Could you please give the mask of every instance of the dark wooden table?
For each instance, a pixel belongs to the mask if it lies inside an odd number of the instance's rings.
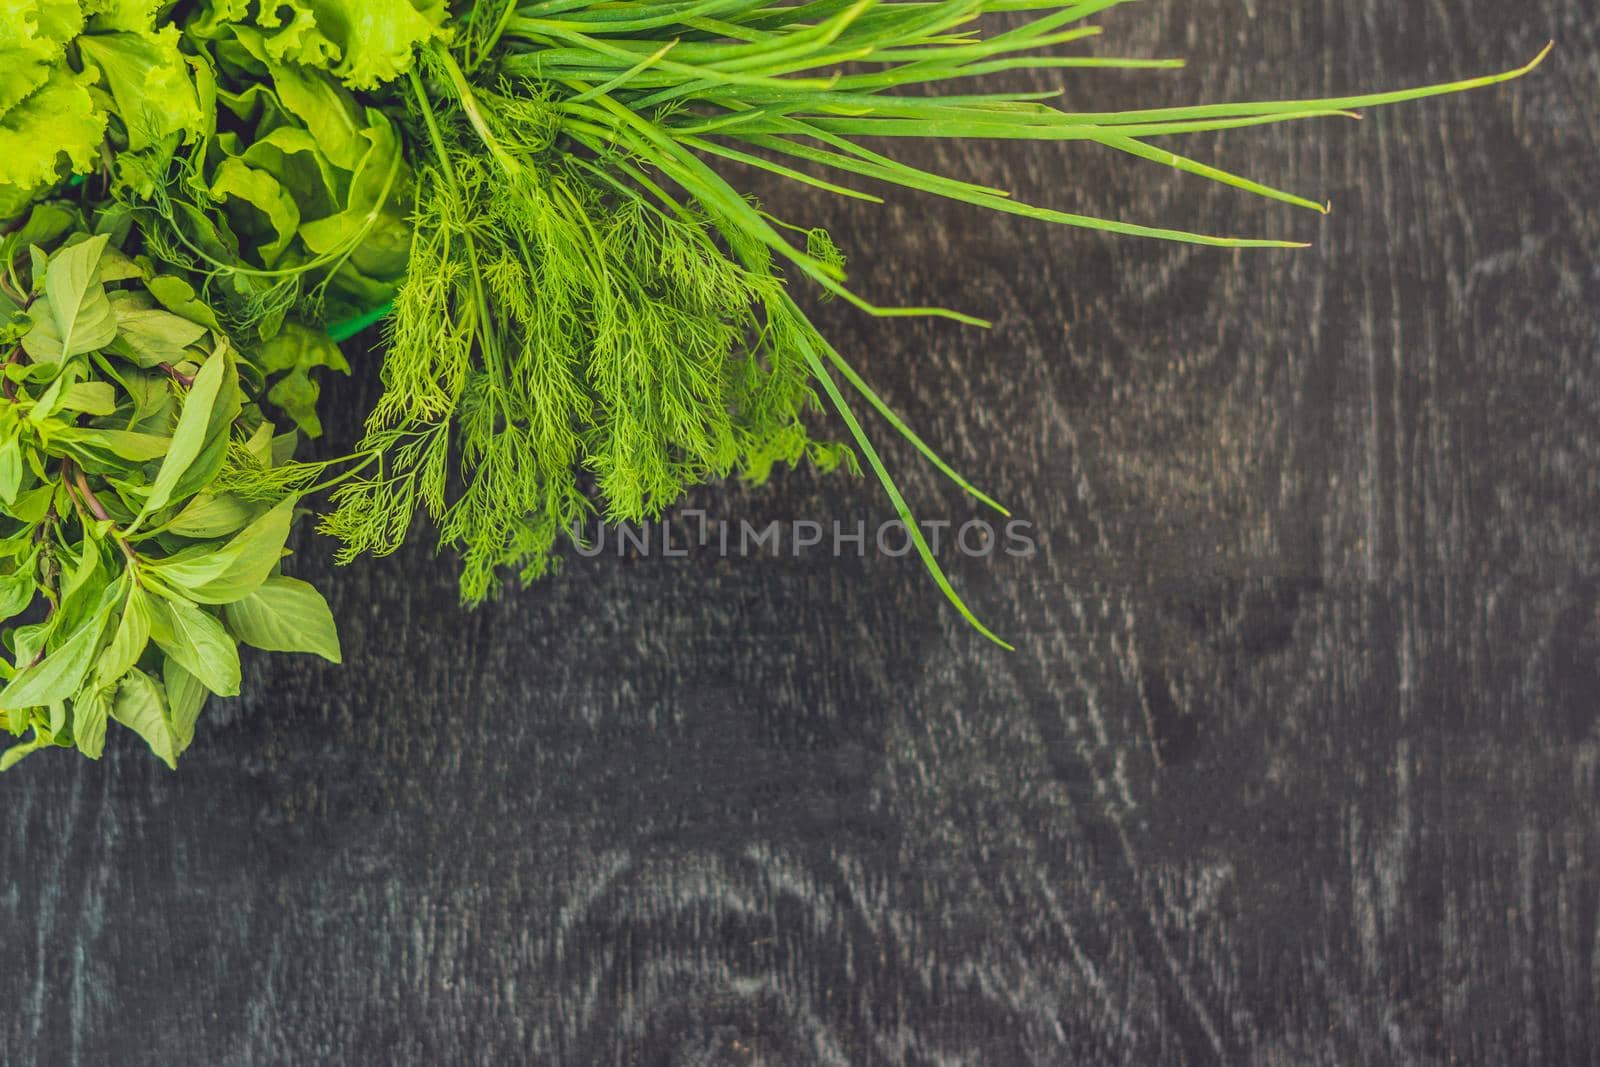
[[[1334,201],[1326,221],[1089,149],[1020,146],[923,149],[922,157],[1051,205],[1164,223],[1313,238],[1308,252],[1236,254],[1097,237],[905,198],[889,209],[837,203],[769,184],[763,194],[853,248],[859,286],[882,300],[953,303],[996,320],[988,333],[932,322],[879,324],[824,305],[824,326],[917,428],[1037,530],[1035,558],[949,559],[959,588],[1019,649],[1004,655],[963,627],[910,558],[573,557],[562,575],[471,615],[455,609],[451,572],[424,548],[334,572],[327,542],[302,534],[296,570],[332,588],[348,664],[251,656],[244,699],[212,707],[197,746],[176,776],[124,741],[99,766],[45,754],[0,782],[0,1060],[7,1064],[973,1064],[1592,1064],[1600,1062],[1600,309],[1599,19],[1589,1],[1245,0],[1137,5],[1106,17],[1118,52],[1190,56],[1187,72],[1071,78],[1072,99],[1109,105],[1307,94],[1475,74],[1524,62],[1552,37],[1560,48],[1539,75],[1503,90],[1326,124],[1201,138],[1192,152]],[[881,522],[891,515],[873,484],[795,472],[762,489],[714,486],[689,502],[719,520]],[[981,512],[882,431],[887,453],[924,518],[965,522]],[[368,365],[335,401],[353,419],[374,389]]]

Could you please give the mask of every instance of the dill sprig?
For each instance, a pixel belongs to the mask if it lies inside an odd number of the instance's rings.
[[[789,323],[760,314],[785,303],[782,283],[763,261],[744,267],[717,245],[712,228],[681,204],[670,212],[621,182],[601,180],[611,167],[635,164],[555,153],[538,98],[479,89],[468,99],[437,101],[416,77],[414,106],[436,158],[419,169],[411,263],[388,326],[382,395],[370,417],[364,449],[382,457],[374,469],[339,488],[324,529],[344,541],[343,558],[397,549],[418,505],[438,523],[441,541],[461,554],[463,599],[474,604],[495,592],[499,567],[513,567],[528,582],[547,571],[557,539],[595,508],[580,479],[588,478],[607,519],[623,522],[658,515],[692,485],[739,470],[759,479],[775,464],[809,457],[826,469],[848,458],[842,449],[812,441],[799,415],[817,404],[809,369],[788,336]],[[475,125],[490,131],[496,151],[485,157]],[[450,495],[452,462],[459,465],[461,492]]]

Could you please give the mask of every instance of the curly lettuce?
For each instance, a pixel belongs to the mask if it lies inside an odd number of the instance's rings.
[[[137,152],[171,137],[191,142],[206,123],[190,60],[179,50],[180,32],[172,25],[157,27],[159,3],[154,0],[0,0],[0,218],[18,214],[33,200],[71,175],[91,172],[109,137],[114,148]]]
[[[200,21],[208,28],[230,24],[251,25],[264,31],[264,49],[272,61],[329,71],[350,89],[374,90],[410,71],[418,51],[434,42],[448,42],[452,36],[446,25],[448,14],[445,0],[212,0]]]
[[[186,40],[219,83],[207,93],[212,111],[205,134],[188,149],[120,158],[120,182],[146,236],[169,263],[183,264],[240,346],[275,380],[267,396],[310,435],[321,433],[315,410],[319,390],[312,371],[349,369],[326,334],[311,325],[356,319],[391,300],[407,266],[412,231],[408,219],[412,179],[399,132],[383,111],[363,104],[329,72],[275,59],[269,34],[254,25],[216,17],[234,10],[216,4],[185,25]]]
[[[67,44],[81,32],[85,17],[75,0],[0,0],[0,115],[4,114],[45,84],[52,72],[61,66]]]
[[[9,217],[22,211],[36,195],[58,182],[64,158],[71,173],[86,173],[93,168],[109,119],[95,101],[90,90],[97,78],[92,72],[78,73],[59,67],[50,72],[43,83],[0,118],[0,217]]]

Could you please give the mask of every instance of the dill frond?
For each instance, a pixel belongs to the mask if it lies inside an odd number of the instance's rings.
[[[693,485],[737,472],[764,479],[776,463],[808,459],[832,468],[846,454],[813,442],[800,415],[818,404],[807,367],[768,312],[782,290],[763,252],[753,270],[728,253],[710,219],[680,204],[653,202],[633,186],[602,180],[592,159],[554,150],[549,130],[538,123],[539,95],[507,98],[501,88],[474,92],[472,111],[419,98],[438,158],[418,176],[412,262],[388,326],[383,395],[372,412],[362,450],[383,455],[380,465],[339,488],[322,529],[345,542],[345,554],[391,551],[401,543],[412,507],[422,507],[462,563],[461,594],[471,604],[495,595],[505,569],[527,582],[548,571],[560,540],[592,511],[618,522],[656,517]],[[484,155],[479,124],[497,138],[495,152]]]

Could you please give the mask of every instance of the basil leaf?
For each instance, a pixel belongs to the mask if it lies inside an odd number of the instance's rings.
[[[62,410],[75,411],[94,416],[104,416],[112,414],[116,407],[115,389],[109,381],[90,381],[72,385],[63,392],[60,406]]]
[[[224,545],[206,544],[185,549],[152,567],[162,581],[175,587],[191,600],[206,604],[227,604],[241,599],[260,587],[280,561],[290,530],[295,501],[288,498],[252,522]]]
[[[108,619],[107,613],[102,611],[90,615],[62,645],[38,663],[21,672],[0,694],[0,709],[40,707],[68,698],[80,687],[91,666]]]
[[[12,235],[17,246],[51,246],[80,223],[75,212],[62,204],[45,202],[35,205],[24,224]]]
[[[23,475],[23,464],[21,442],[15,437],[8,437],[0,446],[0,500],[9,505],[14,503],[20,488]]]
[[[106,248],[100,263],[99,279],[103,284],[142,278],[144,272],[137,263],[118,248],[114,243]]]
[[[187,500],[212,484],[224,465],[231,446],[232,424],[244,409],[244,395],[240,385],[236,354],[230,349],[228,355],[229,371],[220,386],[206,431],[205,443],[199,455],[180,479],[171,496],[172,501]]]
[[[204,448],[214,405],[228,369],[227,349],[220,349],[209,358],[197,374],[186,398],[166,456],[151,487],[151,491],[133,524],[134,529],[149,515],[165,506],[182,477]]]
[[[46,484],[20,494],[15,503],[8,508],[10,516],[20,522],[31,525],[42,521],[48,510],[57,487],[53,484]]]
[[[174,732],[183,751],[192,743],[196,724],[210,694],[201,682],[169,657],[164,658],[163,673]]]
[[[192,539],[209,539],[223,537],[240,530],[256,515],[256,509],[237,495],[227,494],[199,494],[165,527],[168,531],[181,537]]]
[[[116,323],[106,291],[98,276],[99,263],[109,240],[107,235],[98,235],[58,252],[49,259],[45,274],[45,295],[35,305],[35,326],[22,340],[23,347],[36,362],[58,362],[72,356],[97,350],[111,343],[116,337]]]
[[[175,276],[165,275],[148,279],[146,287],[152,296],[168,310],[181,317],[219,332],[221,327],[214,311],[198,297],[196,290],[187,282]]]
[[[283,576],[273,576],[253,593],[223,610],[230,631],[244,643],[266,651],[316,654],[334,663],[343,661],[333,614],[323,596],[310,583]]]
[[[172,391],[165,374],[133,372],[125,374],[124,384],[135,406],[131,421],[135,425],[142,423],[174,402]]]
[[[177,758],[183,750],[174,731],[165,691],[161,684],[142,671],[135,669],[128,674],[117,688],[116,698],[111,710],[112,717],[142,737],[157,756],[175,771]]]
[[[108,717],[111,707],[108,691],[98,686],[93,686],[78,695],[73,702],[73,736],[79,750],[88,758],[98,760],[102,757]]]
[[[33,740],[14,746],[0,754],[0,773],[10,770],[25,757],[53,743],[48,736],[41,734]]]
[[[143,368],[150,368],[165,363],[179,363],[188,357],[188,349],[199,342],[210,332],[209,328],[167,311],[141,308],[131,301],[118,301],[114,306],[119,333],[118,346],[125,346],[133,361]]]
[[[54,439],[64,445],[78,445],[100,449],[135,463],[144,464],[164,457],[170,450],[171,439],[164,436],[134,431],[116,430],[86,430],[72,429],[56,434]]]
[[[28,565],[10,576],[0,577],[0,622],[11,619],[26,609],[33,601],[37,594],[38,583],[31,560]]]
[[[151,636],[167,655],[208,689],[221,696],[235,696],[239,693],[241,674],[237,645],[218,620],[189,601],[180,598],[173,600],[151,599]]]
[[[96,677],[101,685],[112,684],[137,665],[149,642],[151,630],[151,614],[148,595],[137,585],[133,585],[130,589],[121,617],[111,641],[100,655],[96,669]]]

